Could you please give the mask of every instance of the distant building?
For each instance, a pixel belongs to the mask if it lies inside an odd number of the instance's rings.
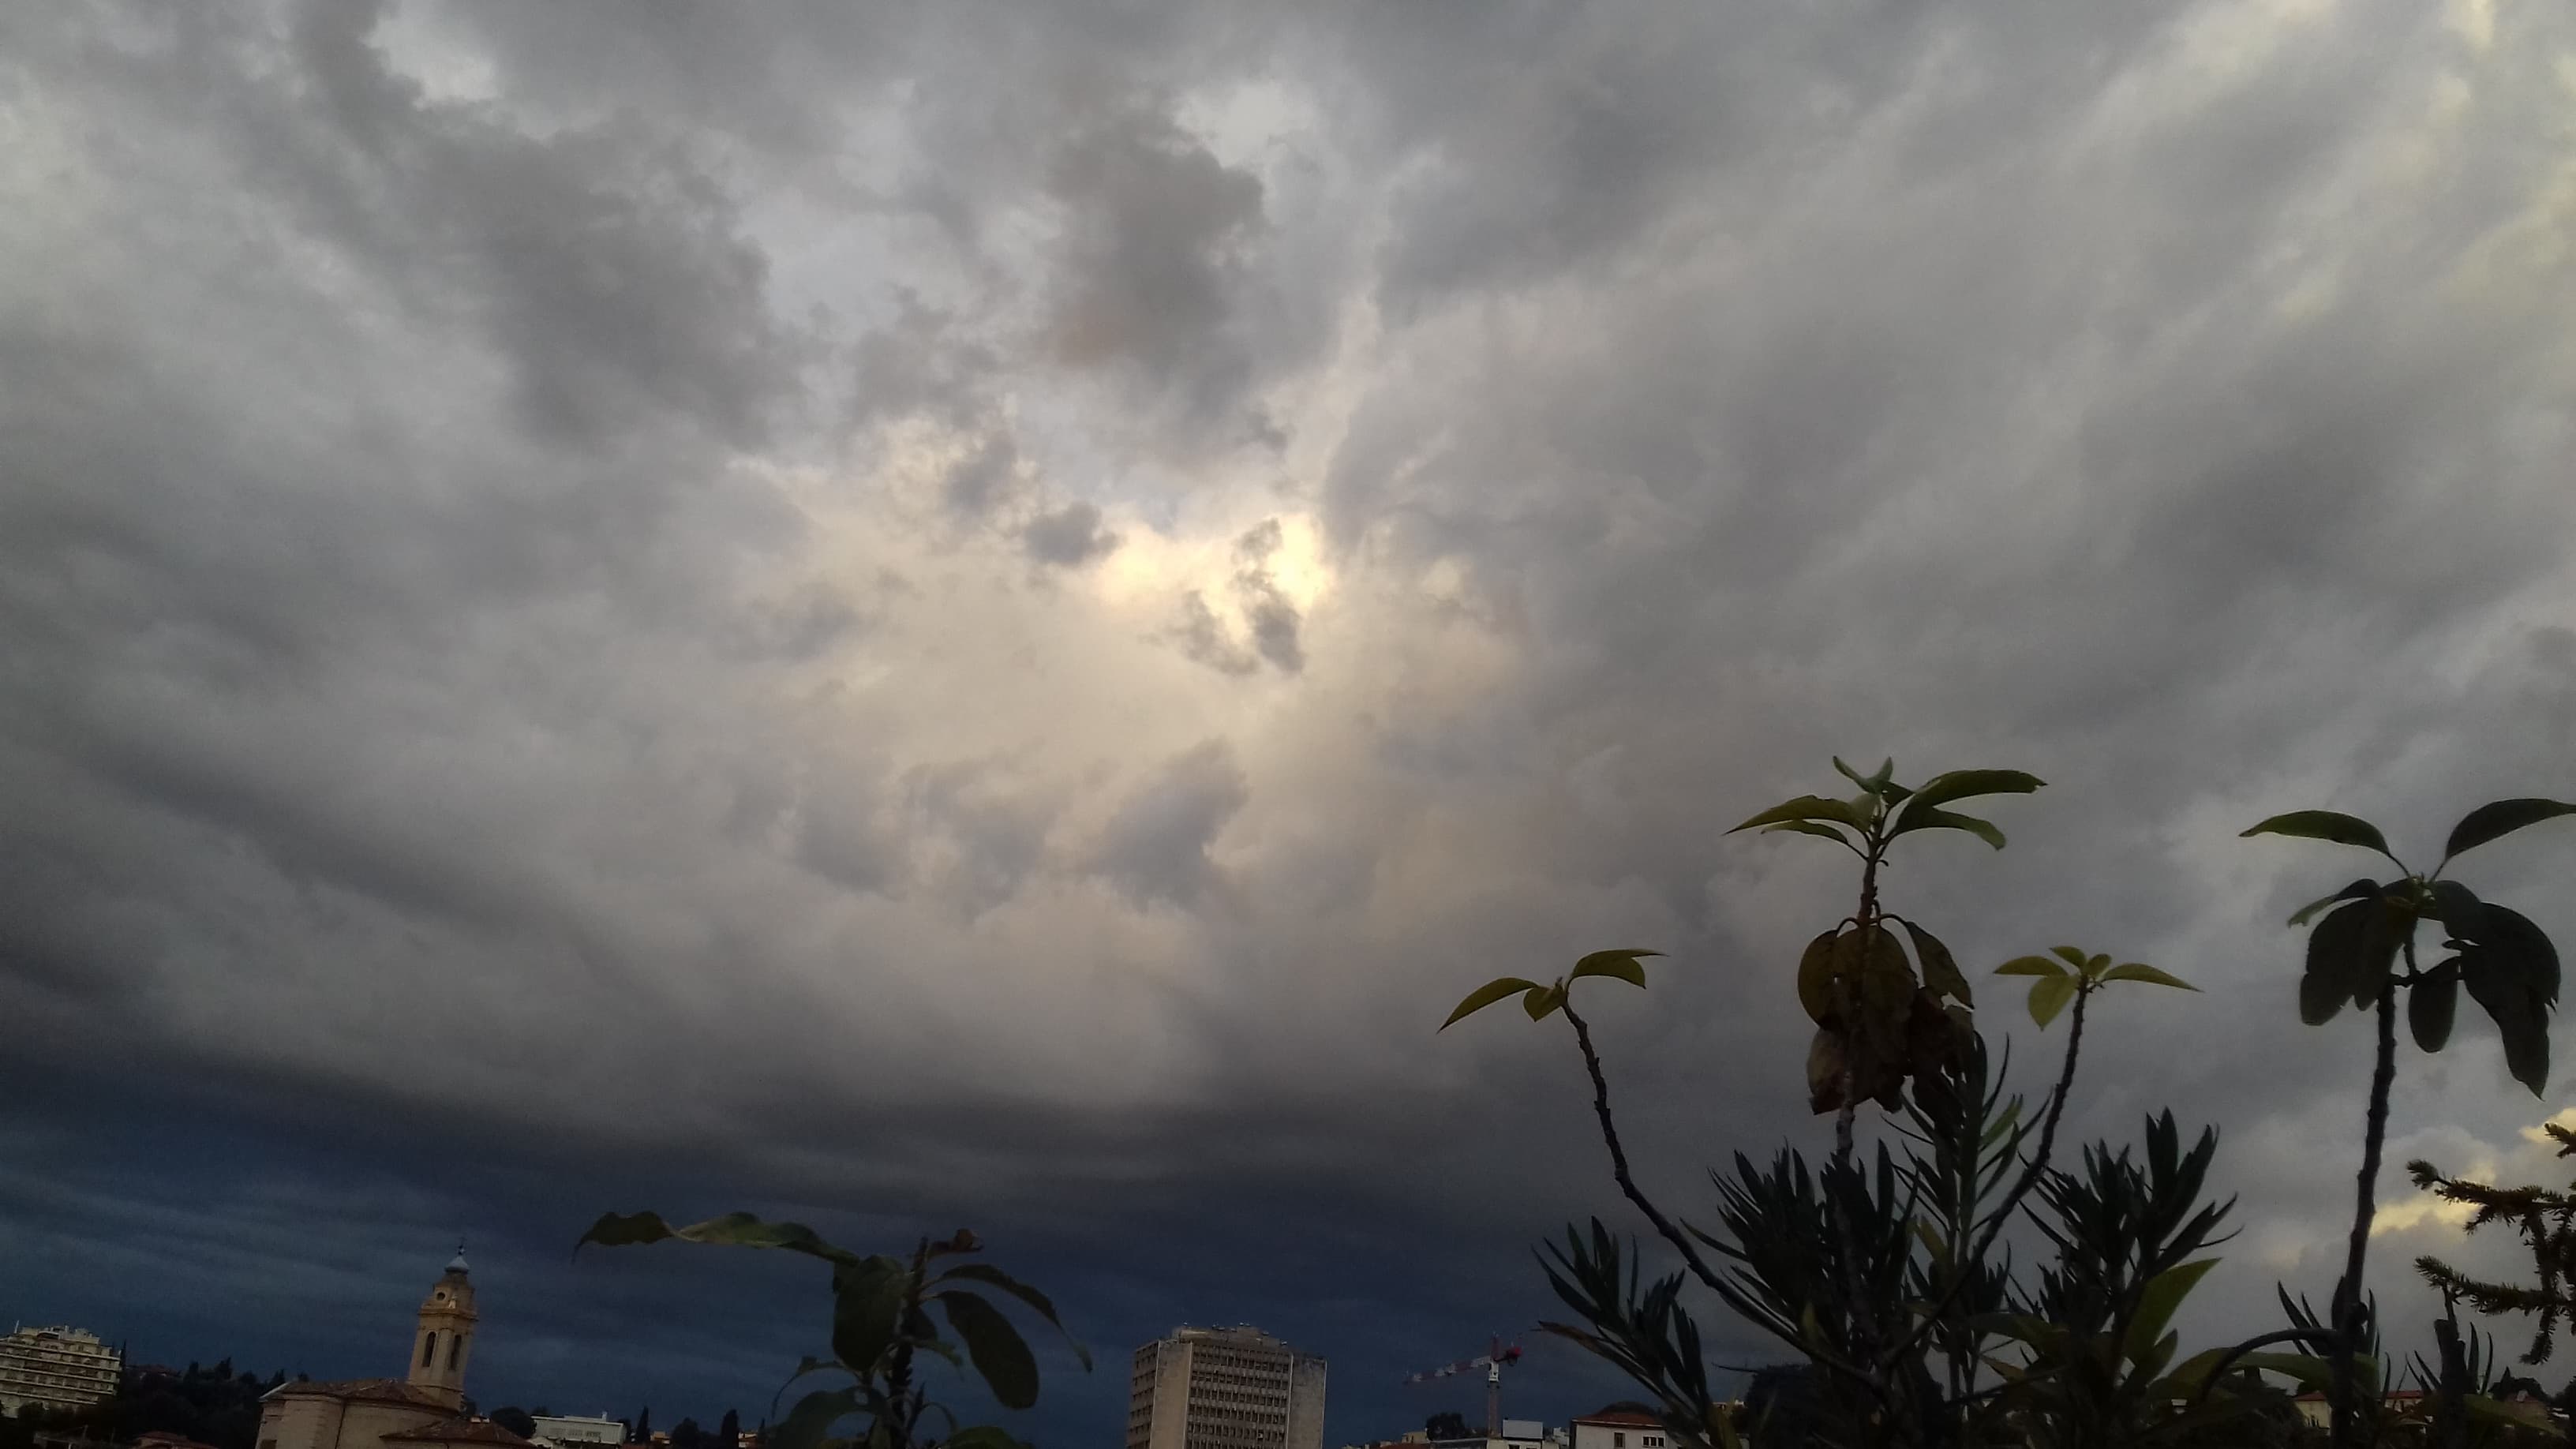
[[[1281,1340],[1248,1326],[1220,1329],[1183,1326],[1167,1337],[1139,1348],[1133,1358],[1126,1449],[1321,1449],[1327,1365],[1322,1358],[1297,1352]]]
[[[589,1444],[622,1445],[626,1442],[627,1428],[623,1422],[606,1416],[570,1416],[534,1415],[532,1441],[541,1445]]]
[[[13,1415],[27,1403],[59,1408],[82,1408],[113,1398],[122,1378],[123,1354],[88,1332],[63,1325],[49,1327],[18,1327],[0,1342],[0,1413]]]
[[[1616,1406],[1573,1419],[1571,1449],[1667,1449],[1667,1432],[1655,1414]]]
[[[1477,1432],[1456,1439],[1431,1439],[1426,1433],[1407,1437],[1424,1441],[1433,1449],[1571,1449],[1567,1429],[1548,1430],[1542,1421],[1504,1418],[1500,1422],[1500,1435],[1493,1435]]]
[[[529,1441],[501,1426],[466,1414],[463,1384],[478,1316],[467,1263],[461,1249],[419,1307],[406,1378],[285,1383],[264,1396],[256,1449],[529,1449]]]

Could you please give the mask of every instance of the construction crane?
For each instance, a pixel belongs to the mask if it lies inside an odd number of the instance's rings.
[[[1489,1439],[1501,1437],[1500,1390],[1502,1369],[1519,1361],[1522,1351],[1517,1343],[1507,1346],[1498,1336],[1493,1338],[1485,1354],[1410,1375],[1403,1382],[1412,1384],[1484,1370],[1487,1384],[1485,1433]]]

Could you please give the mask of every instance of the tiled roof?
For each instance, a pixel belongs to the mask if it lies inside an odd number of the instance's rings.
[[[1661,1427],[1660,1420],[1650,1414],[1625,1410],[1604,1410],[1593,1414],[1576,1417],[1574,1423],[1600,1426],[1656,1428]]]
[[[277,1397],[316,1396],[408,1404],[444,1410],[451,1410],[454,1405],[434,1391],[403,1380],[373,1378],[353,1380],[322,1382],[289,1382],[270,1392]]]
[[[175,1433],[163,1431],[154,1431],[139,1435],[134,1442],[138,1449],[214,1449],[211,1446]]]
[[[381,1436],[387,1442],[401,1442],[503,1446],[507,1449],[528,1449],[529,1440],[491,1421],[460,1416],[412,1430]]]

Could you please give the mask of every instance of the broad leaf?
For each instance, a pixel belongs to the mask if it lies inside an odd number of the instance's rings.
[[[967,1291],[949,1291],[935,1295],[953,1328],[963,1342],[973,1364],[1004,1408],[1026,1409],[1036,1402],[1039,1384],[1037,1366],[1028,1345],[1008,1319],[982,1297]]]
[[[1504,977],[1488,983],[1465,997],[1443,1024],[1441,1030],[1486,1007],[1513,995],[1538,988],[1538,983],[1515,977]]]
[[[1525,1011],[1532,1021],[1543,1020],[1563,1007],[1566,999],[1566,991],[1562,985],[1549,985],[1530,991],[1525,997],[1523,1003]]]
[[[2005,848],[2005,835],[1989,821],[1935,808],[1919,808],[1919,793],[1915,804],[1909,805],[1902,819],[1889,833],[1891,837],[1922,829],[1954,829],[1973,834],[1997,850]]]
[[[2042,977],[2061,976],[2066,974],[2067,968],[2061,963],[2046,956],[2030,955],[2012,959],[1996,969],[1996,975]]]
[[[1906,823],[1899,828],[1910,828],[1914,815],[1961,799],[1998,794],[2029,794],[2044,786],[2044,782],[2024,772],[2012,770],[1960,770],[1936,775],[1914,791],[1906,809]]]
[[[672,1228],[657,1214],[648,1211],[631,1214],[605,1214],[576,1242],[576,1252],[581,1245],[623,1246],[676,1240],[707,1244],[786,1249],[838,1263],[857,1263],[859,1256],[831,1245],[801,1223],[768,1223],[747,1212],[735,1212],[684,1227]]]
[[[1831,821],[1865,831],[1866,823],[1848,803],[1810,795],[1796,798],[1756,814],[1732,829],[1728,833],[1789,821]]]
[[[1663,955],[1660,951],[1645,949],[1618,949],[1592,952],[1580,958],[1566,979],[1572,980],[1590,976],[1606,976],[1627,981],[1641,989],[1646,986],[1646,973],[1638,958]]]
[[[2071,945],[2059,945],[2051,948],[2051,953],[2071,967],[2080,972],[2088,970],[2091,957],[2079,948]]]
[[[2036,1026],[2044,1028],[2073,1000],[2082,985],[2079,977],[2070,974],[2045,978],[2034,983],[2028,999],[2028,1010]]]
[[[764,1443],[777,1449],[816,1449],[833,1424],[858,1412],[862,1408],[859,1390],[855,1388],[811,1392],[802,1397],[783,1420],[771,1428]]]
[[[2273,816],[2242,832],[2243,838],[2265,833],[2320,840],[2368,849],[2389,856],[2385,838],[2377,827],[2357,817],[2332,811],[2304,810]]]
[[[2466,887],[2457,881],[2432,881],[2428,888],[2432,899],[2434,914],[2451,937],[2462,940],[2482,940],[2487,930],[2486,906]]]
[[[2113,967],[2102,974],[2102,981],[2139,981],[2187,990],[2198,991],[2195,987],[2175,976],[2149,965],[2132,962]]]
[[[870,1373],[894,1342],[912,1278],[908,1265],[881,1254],[854,1265],[836,1267],[834,1274],[834,1306],[832,1345],[835,1357],[853,1372]]]
[[[2576,804],[2542,798],[2520,798],[2495,801],[2471,811],[2452,831],[2446,845],[2445,861],[2521,828],[2563,815],[2576,814]]]
[[[2380,888],[2378,882],[2368,879],[2360,879],[2336,892],[2309,903],[2289,918],[2288,924],[2294,927],[2303,925],[2320,910],[2341,901],[2361,899],[2377,894]]]
[[[1936,937],[1909,921],[1903,921],[1904,926],[1921,964],[1924,984],[1934,992],[1966,1005],[1973,1005],[1971,989],[1948,947]]]
[[[2408,990],[2408,1016],[2411,1035],[2420,1049],[2429,1053],[2440,1051],[2446,1043],[2454,1022],[2460,979],[2460,964],[2457,957],[2441,963],[2415,981]]]
[[[1013,1278],[990,1264],[963,1264],[948,1271],[938,1281],[942,1283],[958,1279],[968,1279],[986,1284],[1019,1298],[1061,1332],[1066,1332],[1051,1300],[1042,1292]],[[1093,1366],[1089,1350],[1067,1334],[1067,1341],[1087,1372]]]
[[[2350,902],[2329,913],[2312,931],[2307,944],[2305,970],[2301,991],[2303,1021],[2314,1026],[2330,1019],[2343,1002],[2374,1003],[2398,945],[2395,933],[2388,928],[2387,909],[2378,898]]]
[[[2533,988],[2526,970],[2506,953],[2492,948],[2472,947],[2461,956],[2461,983],[2498,1026],[2510,1074],[2536,1095],[2544,1093],[2549,1064],[2548,1007]]]
[[[2208,1258],[2184,1263],[2160,1272],[2147,1282],[2140,1294],[2136,1313],[2130,1323],[2125,1344],[2126,1351],[2131,1358],[2141,1358],[2163,1336],[2170,1320],[2182,1301],[2219,1260]]]
[[[1834,945],[1839,933],[1832,929],[1816,936],[1802,954],[1797,972],[1796,987],[1801,1005],[1812,1021],[1822,1024],[1835,1012],[1836,1004]]]

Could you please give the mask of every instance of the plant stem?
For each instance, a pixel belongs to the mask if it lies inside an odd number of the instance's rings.
[[[1594,1105],[1618,1186],[1661,1235],[1678,1250],[1695,1276],[1712,1289],[1724,1295],[1726,1286],[1701,1257],[1688,1237],[1643,1194],[1635,1183],[1613,1119],[1605,1075],[1585,1021],[1568,1003],[1560,1008],[1572,1026],[1594,1089]]]
[[[1979,1238],[1971,1261],[1982,1263],[2012,1213],[2043,1176],[2052,1155],[2054,1141],[2077,1068],[2091,986],[2080,985],[2071,1012],[2070,1033],[2059,1076],[2044,1115],[2036,1151]]]
[[[2364,1159],[2357,1180],[2355,1215],[2348,1243],[2346,1268],[2337,1294],[2338,1328],[2342,1351],[2336,1362],[2333,1380],[2333,1449],[2358,1449],[2361,1417],[2355,1398],[2363,1312],[2362,1284],[2370,1229],[2375,1213],[2375,1182],[2380,1169],[2395,1063],[2395,976],[2383,979],[2377,1001],[2377,1049],[2366,1122]],[[2410,976],[2415,966],[2411,925],[2403,947]]]

